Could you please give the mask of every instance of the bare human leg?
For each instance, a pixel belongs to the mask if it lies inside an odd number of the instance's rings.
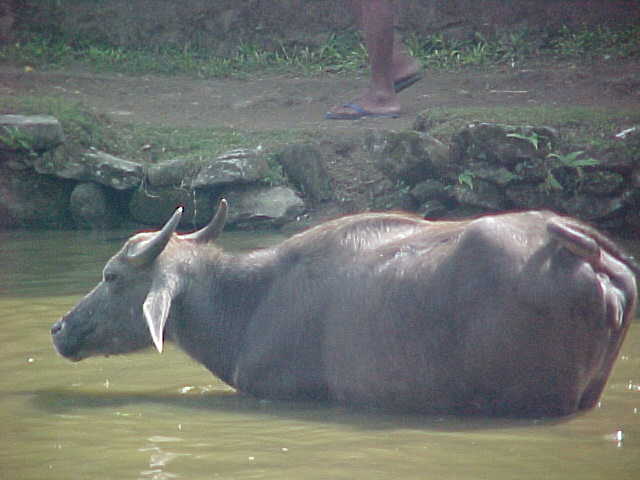
[[[327,114],[328,119],[353,119],[365,116],[376,116],[389,117],[398,116],[401,110],[400,102],[395,91],[406,87],[415,79],[420,68],[418,62],[403,51],[399,42],[394,42],[394,32],[395,14],[393,3],[389,0],[351,0],[350,4],[358,25],[362,30],[370,61],[371,76],[368,88],[351,103],[332,108]]]

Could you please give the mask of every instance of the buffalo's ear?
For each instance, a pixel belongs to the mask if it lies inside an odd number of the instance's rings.
[[[158,351],[162,354],[163,346],[163,335],[164,329],[171,307],[172,303],[178,292],[178,286],[179,282],[171,275],[164,275],[154,281],[143,305],[143,313],[153,341]]]

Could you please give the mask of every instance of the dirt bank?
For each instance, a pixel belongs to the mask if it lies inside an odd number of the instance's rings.
[[[84,71],[47,72],[29,71],[0,65],[0,95],[28,95],[61,97],[79,101],[114,119],[127,122],[184,127],[227,127],[253,131],[284,129],[308,129],[322,131],[356,132],[371,128],[409,129],[418,113],[433,107],[455,108],[466,107],[554,105],[633,109],[640,106],[640,64],[636,61],[610,63],[604,61],[596,64],[582,65],[559,63],[496,68],[488,71],[475,69],[455,72],[426,72],[425,79],[400,94],[405,113],[398,119],[368,119],[360,121],[327,121],[322,116],[331,105],[351,100],[366,82],[366,78],[354,76],[349,77],[327,74],[311,77],[301,77],[290,75],[268,75],[242,79],[210,79],[204,80],[146,75],[138,77],[89,73]]]

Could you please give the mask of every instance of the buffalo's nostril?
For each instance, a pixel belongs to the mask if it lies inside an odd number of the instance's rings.
[[[57,334],[63,329],[64,325],[62,321],[58,321],[52,326],[51,330],[51,334],[55,336]]]

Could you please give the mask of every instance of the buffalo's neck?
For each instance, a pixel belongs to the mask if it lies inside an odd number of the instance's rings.
[[[211,256],[204,255],[193,262],[185,274],[188,278],[185,290],[172,312],[172,319],[167,326],[169,338],[173,339],[181,348],[193,358],[204,365],[223,381],[230,384],[238,355],[243,346],[246,328],[257,306],[270,287],[274,273],[272,265],[273,253],[268,249],[254,253],[234,255],[223,253]]]

